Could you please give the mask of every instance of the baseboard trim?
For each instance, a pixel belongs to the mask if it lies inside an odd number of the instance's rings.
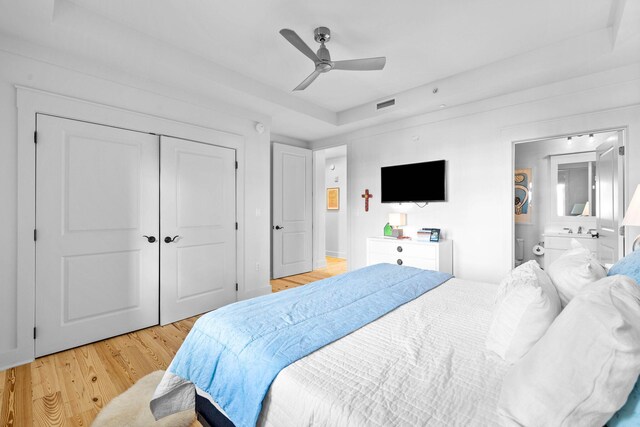
[[[313,265],[313,270],[327,267],[326,257],[325,259],[323,256],[323,258],[316,260],[314,260]]]
[[[330,257],[346,259],[346,252],[342,252],[326,251],[326,256]]]

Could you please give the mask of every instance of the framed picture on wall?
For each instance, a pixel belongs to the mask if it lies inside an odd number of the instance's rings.
[[[326,197],[327,201],[327,209],[330,210],[339,210],[339,190],[338,186],[333,188],[327,188],[327,193]]]
[[[524,169],[517,169],[514,173],[514,208],[515,222],[522,224],[532,224],[531,205],[532,168],[526,168]]]

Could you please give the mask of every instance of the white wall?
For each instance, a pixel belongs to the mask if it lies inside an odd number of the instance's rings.
[[[326,210],[325,217],[325,245],[326,255],[331,257],[346,258],[347,254],[347,178],[347,166],[346,149],[344,156],[328,158],[325,161],[325,199],[326,197],[326,189],[335,187],[339,188],[340,210]],[[335,167],[331,171],[331,165]]]
[[[270,122],[268,117],[246,112],[217,101],[182,93],[148,81],[114,73],[111,80],[97,78],[87,72],[81,72],[0,50],[0,201],[0,229],[3,237],[0,242],[0,355],[15,347],[17,338],[15,332],[18,312],[22,309],[16,302],[17,276],[16,256],[17,240],[16,228],[17,220],[17,128],[16,85],[22,85],[146,114],[242,135],[245,140],[245,218],[239,218],[240,226],[245,228],[245,269],[239,281],[242,285],[238,298],[245,298],[269,292],[270,245],[269,241],[270,183]],[[257,120],[266,124],[266,130],[262,135],[256,132],[254,126]]]
[[[640,63],[627,67],[456,107],[311,143],[314,149],[348,143],[349,183],[348,201],[350,238],[349,269],[360,268],[366,264],[365,243],[367,236],[381,235],[388,213],[395,210],[407,212],[408,228],[425,226],[441,228],[445,237],[454,240],[454,274],[460,278],[497,282],[511,267],[513,259],[513,198],[512,141],[549,138],[556,135],[617,126],[628,126],[629,144],[627,162],[640,165],[640,109],[615,109],[640,103]],[[448,202],[432,203],[422,209],[412,204],[392,205],[380,203],[380,166],[432,160],[446,159],[448,171]],[[360,195],[367,187],[373,194],[369,212],[365,213]],[[628,175],[627,191],[640,182],[640,170],[634,168]],[[425,181],[407,185],[429,185]]]

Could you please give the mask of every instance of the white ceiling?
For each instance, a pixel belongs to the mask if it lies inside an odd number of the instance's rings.
[[[240,1],[196,0],[0,0],[0,31],[37,43],[141,74],[148,78],[168,81],[166,75],[148,68],[163,63],[158,59],[165,56],[177,75],[181,65],[194,76],[178,84],[199,86],[200,90],[221,97],[226,88],[225,101],[267,114],[273,118],[273,132],[310,141],[370,124],[363,114],[354,114],[360,106],[431,83],[461,76],[497,63],[504,64],[525,55],[595,34],[608,38],[621,4],[636,3],[631,0],[420,0],[391,2],[383,0],[327,0],[320,2],[293,0],[246,0]],[[332,30],[332,39],[327,45],[334,60],[379,56],[387,56],[387,66],[383,71],[369,72],[334,71],[323,75],[304,92],[290,91],[314,69],[312,63],[277,33],[282,28],[294,29],[315,51],[318,46],[313,40],[313,28],[327,25]],[[412,115],[428,106],[416,106],[402,110]],[[558,79],[578,73],[577,69],[556,74]],[[229,87],[239,95],[230,97]],[[523,80],[521,89],[529,87]]]
[[[281,28],[292,28],[316,51],[319,46],[313,39],[313,28],[327,25],[332,31],[332,38],[327,45],[334,60],[378,56],[388,56],[387,68],[380,72],[331,72],[296,96],[333,111],[340,111],[414,87],[607,26],[611,0],[488,0],[444,1],[332,0],[316,1],[282,0],[256,1],[150,0],[71,0],[77,4],[139,31],[190,52],[200,55],[261,82],[285,91],[290,91],[314,70],[313,63],[285,41],[278,32]]]

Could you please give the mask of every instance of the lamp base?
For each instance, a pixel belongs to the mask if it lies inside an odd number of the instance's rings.
[[[397,238],[403,237],[403,230],[398,228],[393,228],[392,233],[392,237]]]
[[[638,236],[637,236],[633,243],[632,250],[635,251],[640,249],[640,235]]]

